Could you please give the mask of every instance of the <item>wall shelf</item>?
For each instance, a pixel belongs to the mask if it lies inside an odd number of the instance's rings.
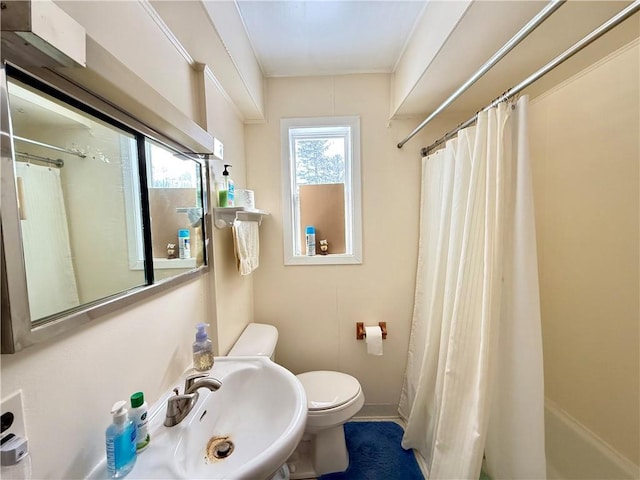
[[[270,215],[270,213],[263,210],[247,208],[248,207],[214,207],[214,223],[217,228],[221,229],[231,227],[236,219],[248,221],[255,221],[260,224],[264,217]]]

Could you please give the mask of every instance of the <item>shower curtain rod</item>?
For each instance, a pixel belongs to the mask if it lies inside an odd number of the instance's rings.
[[[86,158],[86,155],[80,152],[75,151],[56,146],[41,142],[26,138],[14,135],[13,138],[17,140],[22,141],[34,145],[40,146],[61,152],[72,155],[77,156],[81,158]]]
[[[15,155],[18,156],[29,159],[53,165],[60,168],[64,167],[64,161],[61,159],[51,159],[47,157],[43,157],[38,155],[31,154],[23,152],[16,152]]]
[[[532,84],[547,73],[562,63],[625,20],[640,10],[640,0],[636,0],[606,22],[552,60],[518,84],[505,92],[469,119],[462,123],[427,147],[421,148],[421,156],[424,157],[435,148],[448,140],[461,130],[471,125],[476,121],[478,113],[489,110],[501,102],[508,100],[513,97]]]
[[[459,97],[508,53],[514,48],[561,6],[565,3],[566,0],[550,0],[546,6],[506,43],[488,60],[461,86],[417,127],[406,137],[396,145],[399,149],[423,128]]]

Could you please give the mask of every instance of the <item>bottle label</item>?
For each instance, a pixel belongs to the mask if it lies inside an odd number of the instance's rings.
[[[306,234],[306,255],[308,256],[312,256],[316,255],[316,251],[315,234]]]
[[[190,250],[190,241],[189,237],[180,237],[179,240],[179,258],[182,259],[187,259],[191,257]]]
[[[107,464],[107,468],[110,476],[113,476],[115,473],[115,443],[114,438],[108,438],[106,444]]]
[[[136,448],[138,451],[143,449],[149,444],[150,440],[150,436],[148,432],[148,412],[144,411],[140,417],[134,420],[136,424]]]
[[[235,186],[233,183],[229,183],[228,187],[227,200],[228,206],[234,206],[235,204]]]
[[[136,453],[136,430],[134,424],[130,423],[128,428],[123,432],[116,436],[107,439],[106,450],[107,448],[107,468],[110,475],[113,476],[135,459]]]

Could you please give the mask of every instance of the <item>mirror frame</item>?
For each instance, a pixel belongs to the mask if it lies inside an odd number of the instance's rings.
[[[209,206],[209,165],[207,159],[211,152],[199,153],[165,136],[134,118],[124,111],[50,70],[38,70],[38,75],[4,60],[0,69],[0,123],[3,127],[0,137],[0,272],[1,309],[0,314],[1,353],[15,353],[29,346],[49,340],[98,318],[161,293],[193,279],[209,271],[209,265],[213,258],[212,243],[209,236],[212,229],[211,212]],[[8,99],[7,68],[28,77],[119,123],[123,124],[141,135],[186,155],[200,164],[200,178],[202,185],[203,216],[204,264],[191,270],[157,282],[132,288],[48,317],[41,325],[33,325],[29,309],[26,274],[22,244],[15,181],[13,141]],[[141,198],[148,203],[147,185],[142,186]],[[150,236],[147,228],[144,233],[146,242]],[[191,123],[190,127],[196,126],[194,122],[184,119]]]

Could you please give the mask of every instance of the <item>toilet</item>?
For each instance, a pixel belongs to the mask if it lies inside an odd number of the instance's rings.
[[[324,474],[343,471],[347,469],[349,462],[344,433],[344,424],[354,416],[364,405],[364,395],[358,380],[348,374],[332,371],[313,371],[296,375],[303,386],[307,397],[308,413],[304,436],[297,449],[287,462],[291,479],[315,478]],[[227,356],[268,356],[275,362],[275,349],[278,338],[278,332],[275,326],[251,322],[245,329]]]

